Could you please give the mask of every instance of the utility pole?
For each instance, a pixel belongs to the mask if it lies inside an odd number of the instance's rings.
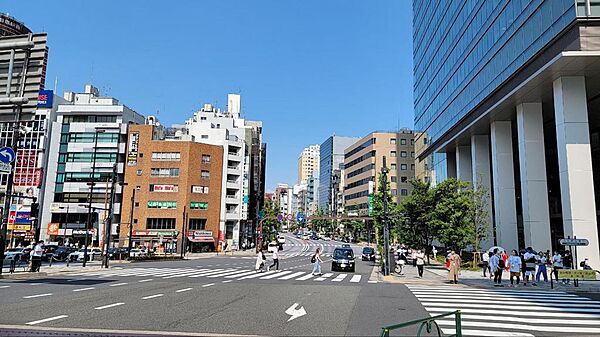
[[[389,232],[388,215],[387,180],[387,174],[388,170],[386,166],[386,158],[387,157],[383,156],[383,165],[381,170],[382,178],[383,209],[384,235],[384,269],[383,273],[385,277],[390,274],[390,269],[389,238]]]
[[[187,220],[186,205],[184,205],[183,212],[183,218],[182,237],[181,255],[181,259],[185,257],[186,244],[187,238],[187,227],[188,229]]]
[[[117,181],[117,163],[113,163],[113,167],[111,183],[111,192],[110,199],[108,207],[108,214],[105,220],[105,228],[106,232],[105,245],[103,248],[104,257],[103,262],[103,267],[108,268],[109,266],[109,255],[108,251],[110,247],[110,241],[112,229],[113,208],[116,190],[115,189]]]
[[[86,267],[88,254],[89,232],[91,226],[92,228],[92,209],[93,189],[95,185],[96,156],[97,152],[98,138],[98,134],[102,130],[96,130],[94,134],[94,146],[92,162],[92,170],[90,183],[90,189],[88,199],[88,214],[87,221],[85,225],[84,255],[82,267]]]
[[[131,258],[132,242],[133,221],[135,202],[136,187],[133,187],[132,195],[131,200],[131,205],[129,223],[128,244],[128,258]]]

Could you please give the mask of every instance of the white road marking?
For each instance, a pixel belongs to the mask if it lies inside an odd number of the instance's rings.
[[[77,292],[91,290],[95,289],[95,287],[89,287],[87,288],[73,289],[73,292]]]
[[[280,280],[287,280],[292,278],[297,277],[305,273],[306,272],[297,272],[295,273],[278,278]]]
[[[378,283],[378,281],[373,280],[369,280],[368,283]]]
[[[208,283],[210,284],[205,284],[201,286],[203,287],[209,287],[215,285],[215,283]]]
[[[262,277],[259,278],[261,279],[270,279],[275,278],[279,276],[291,273],[293,271],[283,271],[281,272],[277,272],[273,274]]]
[[[332,282],[340,282],[344,280],[346,278],[347,274],[339,274],[337,277],[332,280]]]
[[[275,271],[268,271],[264,273],[255,273],[252,275],[245,276],[238,279],[239,280],[250,279],[260,277],[269,274],[275,273]]]
[[[332,276],[334,274],[332,273],[327,273],[325,274],[320,277],[315,279],[314,281],[323,281],[327,278]]]
[[[142,297],[142,300],[144,300],[160,297],[164,296],[164,294],[157,294],[153,295]]]
[[[113,307],[119,306],[124,304],[126,303],[120,302],[116,303],[93,308],[96,310],[101,310]]]
[[[296,279],[296,280],[303,281],[307,280],[315,276],[316,275],[308,274],[304,276]]]
[[[138,281],[139,283],[152,281],[154,279],[143,279],[145,280],[140,280]]]
[[[356,283],[360,282],[362,276],[360,275],[354,275],[350,280],[351,283]]]
[[[285,312],[287,314],[291,316],[288,320],[288,322],[293,320],[304,315],[306,315],[306,312],[303,306],[298,309],[295,308],[300,304],[296,303],[295,303],[289,307]]]
[[[0,289],[8,288],[11,286],[7,285],[3,285],[5,286],[0,286]]]
[[[557,332],[583,334],[600,333],[600,328],[575,327],[543,326],[538,325],[534,326],[527,324],[512,324],[508,322],[495,323],[489,322],[466,321],[462,321],[461,326],[494,328],[507,329],[527,330],[529,331],[534,330],[546,332]],[[454,326],[456,322],[453,320],[435,320],[439,325]]]
[[[119,283],[110,285],[108,286],[113,287],[125,285],[129,284],[125,282],[124,282],[123,283]]]
[[[56,316],[48,318],[30,322],[24,323],[27,325],[34,325],[51,321],[69,317],[66,315],[58,315],[60,316]]]
[[[206,277],[208,278],[212,278],[221,277],[233,274],[238,274],[241,272],[246,272],[249,270],[236,270],[234,271],[229,271],[221,273],[210,275]]]
[[[462,329],[462,336],[487,336],[510,337],[534,337],[534,335],[528,333],[508,332],[501,331],[483,330],[474,330]],[[450,329],[442,328],[443,334],[456,334],[455,329]]]
[[[226,271],[223,269],[217,269],[215,270],[211,270],[207,272],[204,272],[193,275],[187,277],[194,278],[211,275],[213,274],[220,273]]]
[[[45,294],[41,294],[25,296],[22,298],[27,299],[41,297],[51,296],[54,294],[50,293],[43,293]]]
[[[222,283],[229,283],[234,281],[232,280],[224,280],[226,281],[222,281]]]
[[[249,272],[245,272],[231,275],[227,276],[224,277],[226,278],[233,278],[240,277],[256,273],[256,271],[247,271]]]
[[[175,292],[177,293],[184,292],[194,289],[192,288],[183,288],[185,289],[180,289]]]

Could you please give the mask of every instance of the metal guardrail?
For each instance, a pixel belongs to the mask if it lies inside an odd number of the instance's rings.
[[[415,335],[418,336],[425,332],[428,334],[432,333],[434,326],[438,336],[442,337],[442,333],[441,328],[434,320],[449,316],[454,316],[455,322],[455,334],[448,336],[451,337],[462,337],[461,314],[460,310],[455,311],[446,313],[426,318],[414,320],[407,322],[399,324],[383,327],[380,336],[383,337],[390,337],[390,331],[399,329],[414,325],[420,324]]]

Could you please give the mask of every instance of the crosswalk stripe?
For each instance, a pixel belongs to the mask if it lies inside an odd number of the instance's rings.
[[[527,330],[529,331],[533,330],[547,332],[558,332],[581,333],[600,333],[600,328],[563,327],[555,326],[536,326],[525,324],[515,324],[508,322],[495,323],[489,322],[462,321],[461,324],[463,326],[478,327],[499,328],[504,329]],[[440,325],[449,325],[454,326],[456,321],[452,320],[435,320]]]
[[[304,281],[314,277],[316,275],[310,274],[308,274],[304,276],[296,279],[296,280],[300,281]]]
[[[514,317],[508,318],[504,316],[486,316],[484,320],[491,321],[509,322],[513,322],[536,324],[561,324],[570,325],[568,324],[577,325],[597,325],[599,324],[597,320],[580,320],[558,319],[536,318]],[[462,313],[461,318],[464,320],[476,320],[481,319],[481,315],[470,314],[466,314]]]
[[[267,276],[261,277],[259,278],[262,279],[270,279],[278,277],[278,276],[288,274],[292,272],[293,271],[283,271],[281,272],[276,272],[273,274]]]
[[[278,278],[278,280],[288,280],[292,278],[297,277],[305,273],[306,272],[298,272],[291,274],[281,277]]]
[[[544,306],[559,307],[572,307],[583,308],[587,307],[596,308],[600,308],[600,303],[595,301],[586,302],[568,301],[561,301],[560,303],[556,303],[556,301],[548,301],[536,300],[535,302],[527,301],[522,301],[514,300],[510,299],[510,305],[527,305],[539,303],[545,303]],[[483,300],[479,298],[470,298],[466,299],[453,299],[452,302],[455,303],[474,303],[487,305],[488,304],[494,304],[498,303],[498,299],[492,300]],[[417,297],[423,302],[427,303],[430,302],[435,303],[440,300],[437,298],[427,298]],[[448,300],[445,297],[444,300]]]
[[[251,279],[255,278],[269,274],[275,273],[275,271],[268,271],[264,273],[255,273],[254,275],[250,275],[239,278],[238,280]]]
[[[204,269],[199,269],[191,271],[187,271],[180,273],[178,273],[163,277],[163,279],[167,279],[179,277],[183,277],[195,274],[200,272],[207,271],[210,269],[202,268]]]
[[[499,294],[522,295],[542,295],[550,297],[562,296],[573,297],[577,297],[577,295],[560,292],[538,291],[516,290],[510,289],[500,289],[496,288],[490,289],[470,289],[464,288],[442,287],[438,287],[428,288],[420,286],[406,286],[412,291],[425,291],[429,293],[440,293],[447,294],[448,292],[455,293],[487,293]]]
[[[458,308],[479,308],[483,306],[487,308],[505,310],[537,310],[544,309],[544,312],[551,311],[565,311],[564,307],[553,307],[542,305],[513,305],[507,304],[485,305],[465,303],[430,302],[426,304],[430,306]],[[592,309],[588,308],[574,308],[570,311],[582,312],[591,313],[596,313],[600,314],[600,306]]]
[[[356,283],[360,282],[362,276],[360,275],[354,275],[350,280],[351,283]]]
[[[249,270],[245,269],[247,270],[239,270],[229,271],[221,273],[219,273],[207,276],[207,278],[212,278],[221,277],[233,274],[236,274],[242,271],[246,272]]]
[[[315,279],[315,281],[323,281],[327,278],[332,276],[334,274],[332,273],[327,273],[325,274],[320,277]]]
[[[224,277],[227,278],[233,278],[240,277],[252,274],[256,274],[258,272],[254,271],[246,271],[248,272],[244,272],[230,275]]]
[[[534,337],[534,335],[528,333],[510,332],[493,330],[482,330],[462,329],[461,332],[463,336],[487,336],[510,337]],[[456,330],[452,329],[442,328],[443,333],[446,334],[452,335],[456,334]]]
[[[339,274],[337,277],[332,280],[332,282],[340,282],[344,280],[345,277],[346,279],[347,274]]]
[[[562,312],[544,312],[543,315],[544,317],[571,318],[588,318],[599,319],[600,316],[593,314],[576,313]],[[502,312],[502,316],[508,319],[512,319],[506,316],[521,316],[540,317],[540,311],[534,311],[531,312],[527,311],[505,311],[507,312]],[[464,308],[460,309],[462,313],[466,313],[479,314],[482,319],[484,317],[480,315],[498,315],[498,310],[474,309]],[[443,313],[448,312],[447,308],[426,307],[425,309],[429,312],[436,313]],[[485,316],[486,318],[490,316]]]
[[[194,278],[210,275],[218,273],[225,271],[225,269],[214,269],[214,270],[198,273],[187,277]]]
[[[551,298],[540,295],[538,296],[530,296],[526,295],[524,296],[518,295],[514,296],[508,295],[495,294],[489,293],[491,294],[473,294],[473,296],[478,296],[475,298],[486,299],[511,299],[522,300],[522,299],[535,301],[542,300],[554,301],[558,300],[563,301],[580,301],[578,302],[592,301],[588,298],[566,297],[553,297]],[[468,293],[460,294],[447,294],[443,295],[426,292],[412,292],[416,297],[433,298],[437,298],[441,297],[448,298],[455,298],[460,299],[464,298],[469,295]]]

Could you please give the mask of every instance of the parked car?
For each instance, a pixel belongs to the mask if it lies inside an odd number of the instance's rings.
[[[277,242],[280,244],[285,244],[286,241],[284,236],[283,235],[279,235],[277,238]]]
[[[375,261],[376,257],[375,250],[371,247],[364,247],[362,251],[362,261]]]
[[[54,261],[66,261],[70,254],[76,251],[76,249],[71,247],[62,246],[58,246],[54,251],[52,254],[52,257]]]
[[[45,245],[41,248],[43,249],[42,258],[43,261],[47,261],[53,256],[55,252],[59,247],[58,245]]]
[[[98,248],[88,248],[87,253],[87,255],[88,261],[92,261],[101,257],[102,253],[100,249]],[[85,253],[85,249],[79,249],[78,251],[72,252],[69,256],[70,261],[83,261],[84,259]]]
[[[331,269],[332,271],[341,270],[348,270],[351,272],[355,272],[355,261],[354,254],[352,249],[347,247],[336,247],[332,255],[332,264]]]
[[[21,247],[17,248],[13,248],[7,249],[4,253],[4,260],[6,264],[7,262],[5,261],[16,260],[21,260],[19,259],[28,260],[29,258],[31,249],[29,248],[24,248]]]
[[[138,248],[133,248],[130,253],[129,256],[132,257],[142,256],[143,255],[147,253],[143,250]]]

